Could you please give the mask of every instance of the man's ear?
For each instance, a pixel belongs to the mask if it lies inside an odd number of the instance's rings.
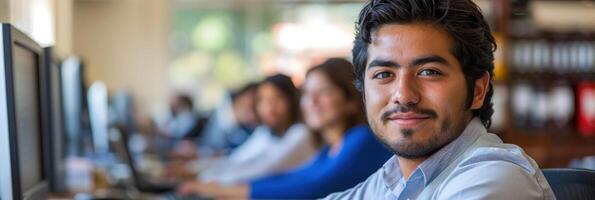
[[[484,103],[485,97],[488,91],[490,83],[491,78],[488,72],[484,72],[482,76],[475,80],[475,85],[473,93],[473,100],[471,105],[471,109],[473,110],[478,109],[482,107]]]

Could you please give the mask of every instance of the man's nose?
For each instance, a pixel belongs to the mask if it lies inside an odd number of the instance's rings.
[[[404,105],[414,105],[419,103],[420,99],[419,88],[414,76],[410,75],[406,73],[402,73],[402,74],[398,76],[396,82],[395,80],[394,86],[392,90],[391,102],[395,104]]]

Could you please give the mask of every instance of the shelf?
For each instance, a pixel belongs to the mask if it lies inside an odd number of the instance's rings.
[[[583,136],[571,129],[538,129],[524,130],[517,129],[504,131],[499,134],[504,142],[515,144],[523,148],[542,168],[567,167],[572,159],[581,158],[586,156],[595,155],[595,136]]]
[[[577,83],[581,81],[595,81],[595,71],[587,72],[580,72],[560,74],[554,73],[550,70],[546,72],[519,72],[513,71],[507,74],[507,78],[511,80],[524,80],[536,82],[546,82],[559,81],[563,81],[571,83]]]
[[[507,39],[510,41],[523,40],[535,40],[558,41],[583,41],[581,40],[591,41],[595,40],[595,33],[591,31],[584,31],[564,32],[542,31],[536,33],[528,35],[508,35]]]

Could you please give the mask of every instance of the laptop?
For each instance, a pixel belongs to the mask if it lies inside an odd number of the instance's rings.
[[[139,171],[137,166],[131,155],[129,148],[129,132],[124,128],[117,126],[117,130],[119,131],[121,140],[115,145],[117,153],[124,161],[128,165],[130,169],[133,181],[134,187],[141,192],[148,193],[160,194],[162,193],[173,192],[179,184],[175,183],[159,183],[150,181],[144,177],[140,171]]]

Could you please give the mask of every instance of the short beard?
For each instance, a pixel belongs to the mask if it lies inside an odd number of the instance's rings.
[[[458,127],[450,127],[453,125],[449,117],[442,122],[442,123],[439,131],[427,140],[419,143],[411,141],[412,140],[406,141],[414,135],[416,131],[415,129],[403,129],[401,132],[404,138],[398,142],[394,144],[389,144],[388,141],[380,137],[379,138],[382,142],[384,144],[397,156],[409,159],[423,158],[428,157],[435,153],[448,144],[454,140],[461,134],[462,130]]]

